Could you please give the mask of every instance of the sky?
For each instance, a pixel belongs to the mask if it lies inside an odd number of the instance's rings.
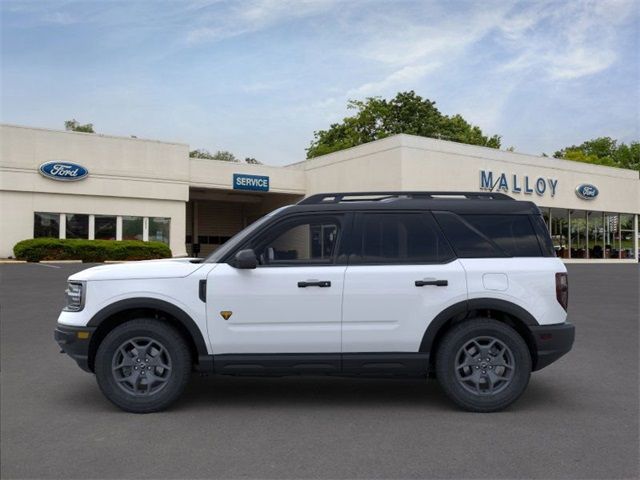
[[[283,165],[303,160],[314,133],[351,114],[346,101],[375,96],[390,98],[400,91],[412,90],[435,103],[444,115],[460,114],[488,135],[501,134],[503,147],[530,154],[549,153],[594,137],[608,136],[627,142],[640,139],[640,0],[554,1],[389,1],[373,0],[115,1],[1,0],[1,33],[0,122],[63,130],[65,119],[93,124],[98,133],[189,143],[191,149],[228,150],[240,158],[252,157],[271,165]]]

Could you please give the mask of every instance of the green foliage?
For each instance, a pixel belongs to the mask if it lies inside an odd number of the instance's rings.
[[[560,158],[587,163],[623,168],[631,169],[640,171],[640,142],[636,141],[629,144],[620,143],[609,137],[600,137],[595,139],[587,141],[578,146],[574,145],[555,152],[553,156],[556,158]]]
[[[139,260],[165,258],[171,258],[171,251],[166,244],[159,242],[147,242],[128,240],[123,241],[45,238],[38,238],[20,241],[13,247],[14,254],[17,259],[35,262],[42,260],[81,260],[85,262],[102,262],[106,260]]]
[[[244,161],[248,164],[260,165],[263,163],[252,157],[246,157]]]
[[[239,161],[234,154],[228,151],[217,151],[216,153],[212,154],[208,151],[204,149],[198,149],[190,151],[189,156],[192,158],[196,158],[216,160],[232,162],[237,162]]]
[[[89,133],[95,133],[92,123],[84,124],[80,124],[77,120],[73,119],[71,120],[65,121],[65,130],[70,131]]]
[[[369,97],[365,101],[353,100],[348,101],[348,108],[357,110],[355,115],[344,118],[342,122],[333,124],[328,129],[314,132],[314,139],[307,151],[307,158],[315,157],[401,133],[441,139],[494,148],[500,148],[500,136],[496,135],[489,137],[485,136],[479,127],[469,124],[461,115],[445,116],[435,106],[435,102],[416,95],[414,91],[398,92],[395,98],[388,100],[377,97]]]

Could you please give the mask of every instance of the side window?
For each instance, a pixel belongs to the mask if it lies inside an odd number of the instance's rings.
[[[322,216],[315,218],[306,217],[281,224],[276,226],[255,243],[254,249],[261,265],[290,265],[313,264],[332,264],[335,258],[340,234],[340,219]]]
[[[359,232],[360,243],[359,248],[360,254],[353,263],[417,264],[424,263],[441,263],[452,259],[454,255],[439,229],[429,214],[421,213],[393,213],[362,213]]]
[[[481,232],[496,243],[503,250],[510,255],[516,257],[538,257],[542,255],[538,240],[528,215],[499,215],[463,215],[464,219]]]
[[[457,215],[450,212],[434,212],[434,216],[441,227],[445,235],[453,247],[457,256],[461,258],[476,258],[503,257],[507,254],[500,250],[483,234]]]

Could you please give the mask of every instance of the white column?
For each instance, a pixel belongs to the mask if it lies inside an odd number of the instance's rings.
[[[88,224],[88,239],[90,240],[94,240],[95,238],[95,215],[91,214],[89,215]]]
[[[66,237],[66,214],[62,213],[61,215],[60,213],[59,224],[59,238],[61,239],[65,239]]]
[[[123,227],[122,220],[122,216],[117,216],[116,219],[116,240],[122,240]]]
[[[639,226],[639,219],[638,221],[639,216],[638,215],[634,215],[634,257],[637,261],[638,259],[639,239],[638,240]]]
[[[149,218],[144,216],[143,221],[143,241],[148,242],[149,240]]]

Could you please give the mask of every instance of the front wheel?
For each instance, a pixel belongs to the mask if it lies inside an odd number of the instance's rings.
[[[95,359],[95,371],[98,384],[103,393],[110,401],[123,410],[135,413],[148,413],[163,410],[176,400],[185,388],[190,376],[191,368],[191,359],[189,349],[179,332],[161,321],[150,319],[135,319],[127,322],[113,329],[100,344]]]
[[[529,349],[523,339],[513,328],[496,320],[483,318],[478,318],[465,321],[453,327],[445,336],[437,351],[436,364],[436,373],[438,380],[446,394],[459,406],[468,411],[487,412],[502,410],[517,400],[526,389],[530,376],[532,365]]]

